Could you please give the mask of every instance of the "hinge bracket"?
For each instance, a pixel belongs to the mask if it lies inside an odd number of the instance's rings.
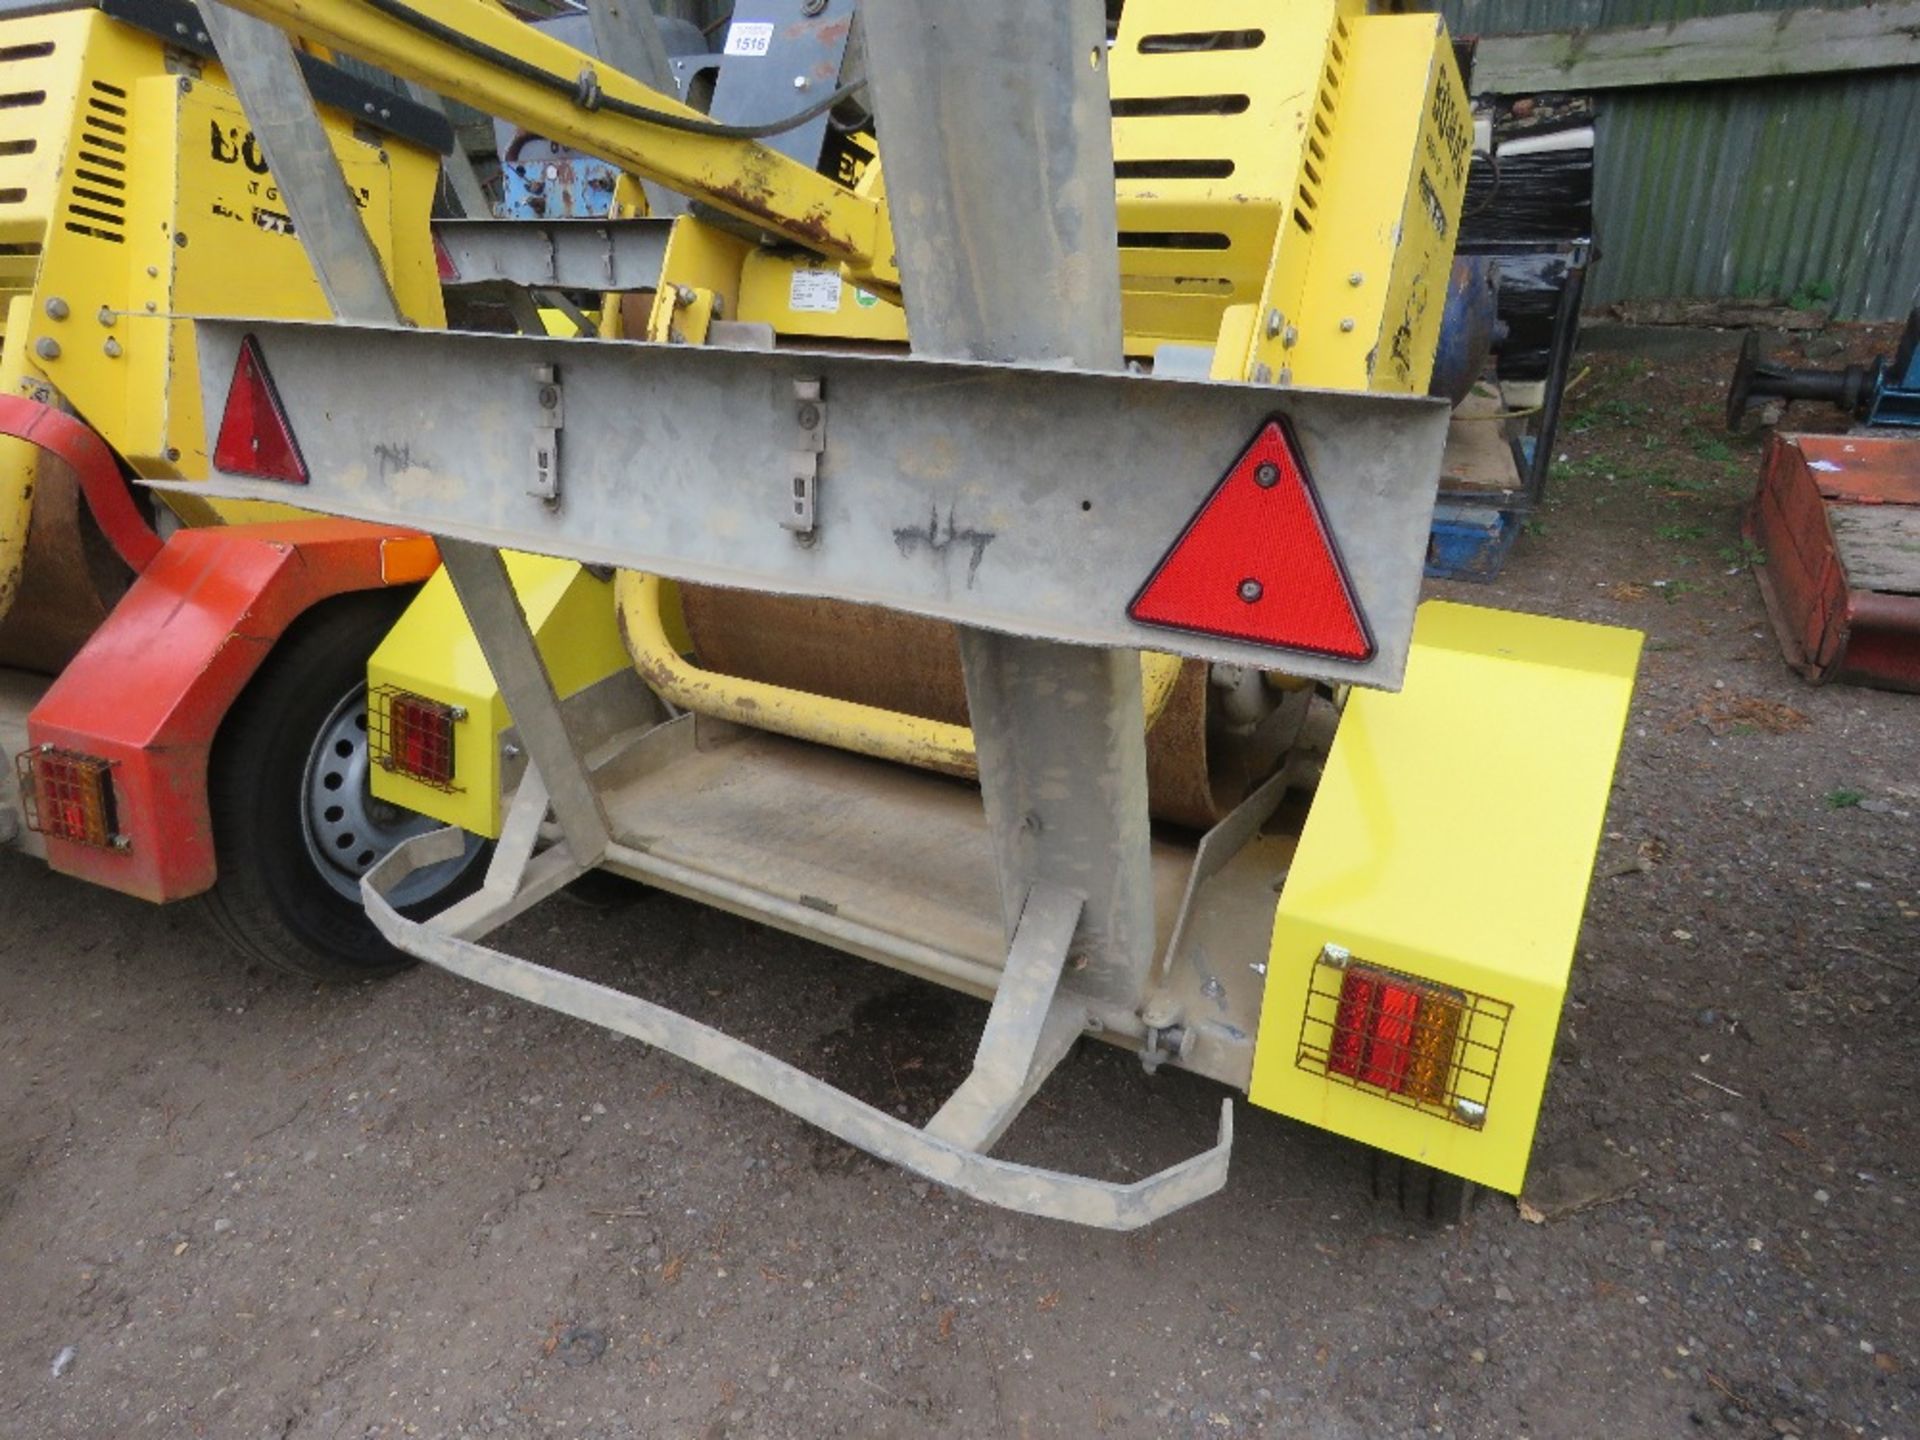
[[[537,410],[531,452],[532,468],[526,492],[553,508],[560,504],[560,433],[564,423],[564,392],[557,376],[557,367],[549,364],[531,366]]]
[[[822,396],[822,380],[815,378],[794,380],[793,385],[796,423],[798,428],[796,446],[790,455],[789,476],[784,495],[782,526],[795,533],[797,538],[810,542],[815,533],[819,458],[825,447],[826,406]]]

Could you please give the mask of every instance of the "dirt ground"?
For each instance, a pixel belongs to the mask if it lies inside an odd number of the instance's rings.
[[[1534,1223],[1496,1196],[1455,1229],[1419,1230],[1371,1199],[1355,1146],[1243,1105],[1227,1193],[1129,1238],[987,1211],[876,1164],[674,1060],[421,969],[377,986],[326,992],[233,962],[187,912],[157,911],[0,857],[0,1436],[11,1437],[903,1437],[1920,1436],[1920,707],[1907,696],[1803,686],[1778,659],[1737,529],[1759,450],[1718,423],[1730,343],[1675,355],[1588,354],[1560,445],[1554,495],[1492,587],[1436,586],[1454,597],[1638,627],[1650,636],[1543,1120],[1536,1172],[1584,1205]],[[883,1103],[922,1119],[966,1068],[984,1007],[689,904],[658,896],[617,909],[543,906],[511,938],[525,953],[680,1006]],[[1132,1176],[1192,1152],[1211,1134],[1219,1091],[1092,1044],[1070,1059],[1004,1146],[1015,1157]]]

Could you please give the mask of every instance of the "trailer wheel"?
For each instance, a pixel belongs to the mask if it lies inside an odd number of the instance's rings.
[[[358,878],[400,841],[436,827],[438,822],[371,797],[365,697],[366,661],[399,615],[406,592],[369,592],[340,597],[305,614],[287,631],[226,717],[213,748],[208,785],[219,879],[203,904],[219,931],[246,956],[309,979],[342,982],[388,975],[412,962],[381,937],[360,905]],[[394,897],[402,911],[415,918],[434,912],[478,887],[486,843],[471,836],[462,855],[409,877]]]
[[[1370,1152],[1371,1186],[1375,1200],[1394,1204],[1403,1216],[1434,1227],[1464,1223],[1479,1194],[1479,1186],[1461,1177],[1378,1149]]]

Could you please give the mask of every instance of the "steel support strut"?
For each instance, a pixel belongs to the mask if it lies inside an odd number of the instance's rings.
[[[1103,11],[1091,0],[1040,6],[1021,0],[979,0],[961,7],[932,0],[894,0],[867,13],[867,35],[877,122],[887,136],[888,182],[897,215],[917,223],[898,226],[897,251],[913,349],[936,358],[1035,362],[1114,371],[1123,365],[1117,229]],[[1021,916],[1061,892],[1082,897],[1077,928],[1068,936],[1074,991],[1127,1005],[1141,1000],[1155,938],[1138,652],[1065,645],[962,628],[960,648],[1008,935],[1014,943],[1003,985],[1043,1008],[1019,1034],[1026,1057],[1005,1054],[1009,1032],[990,1025],[977,1064],[1025,1076],[1051,995],[1034,995],[1016,963],[1029,929]]]
[[[877,122],[886,136],[894,212],[917,223],[896,227],[897,254],[913,349],[936,358],[1038,363],[1117,371],[1123,364],[1116,212],[1103,10],[1092,0],[1036,7],[1024,0],[976,0],[962,7],[931,0],[895,0],[866,14]],[[927,1130],[980,1151],[991,1147],[1067,1051],[1085,1023],[1086,997],[1133,1007],[1143,1001],[1155,938],[1139,652],[1067,645],[962,627],[958,638],[1009,944],[1007,960],[972,1073]],[[1221,1145],[1210,1183],[1224,1185],[1226,1150]]]

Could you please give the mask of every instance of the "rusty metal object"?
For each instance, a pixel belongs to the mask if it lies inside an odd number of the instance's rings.
[[[954,626],[948,623],[845,602],[768,595],[687,584],[680,591],[685,622],[701,667],[723,674],[955,724],[968,723],[967,705]],[[1155,819],[1202,829],[1216,823],[1246,792],[1245,776],[1210,776],[1207,736],[1207,665],[1189,660],[1148,739],[1150,806]]]
[[[106,617],[133,579],[133,571],[116,555],[85,506],[75,470],[64,461],[41,450],[35,462],[32,508],[22,574],[16,598],[0,625],[0,666],[53,675],[66,665]]]

